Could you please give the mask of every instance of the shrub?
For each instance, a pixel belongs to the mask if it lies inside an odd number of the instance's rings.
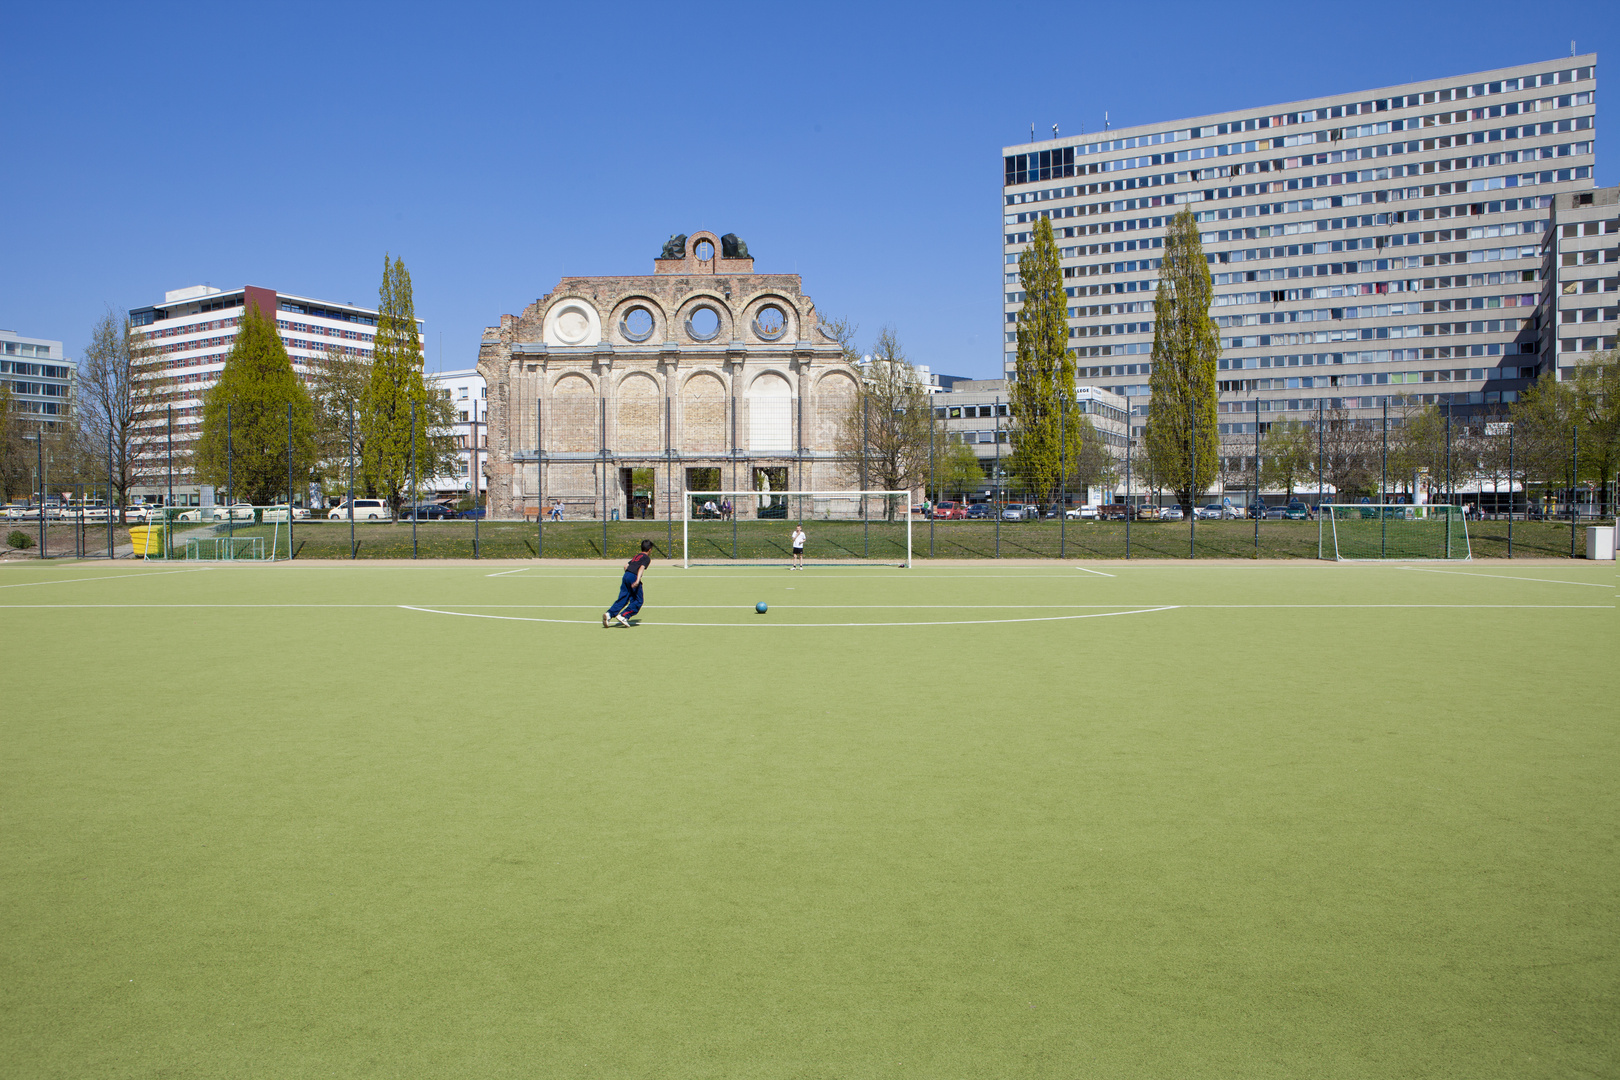
[[[19,529],[14,529],[9,533],[6,543],[9,548],[23,550],[29,549],[35,545],[34,539],[27,533]]]

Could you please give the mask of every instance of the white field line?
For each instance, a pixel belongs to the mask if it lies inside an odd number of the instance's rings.
[[[493,578],[526,572],[531,567],[523,567],[516,569],[484,575],[488,578]]]
[[[61,579],[0,585],[0,588],[13,588],[83,582],[105,582],[111,580],[125,580],[172,574],[203,572],[208,568],[199,567],[194,569],[154,572],[142,572],[119,575],[109,578],[105,576],[92,578],[76,579]]]
[[[1326,610],[1349,609],[1436,610],[1613,610],[1612,605],[1594,604],[1206,604],[1139,605],[1114,604],[1037,605],[1025,604],[991,605],[785,605],[790,610],[1060,610],[1108,609],[1111,614],[1129,613],[1112,609],[1125,608],[1145,610]],[[294,603],[202,604],[182,603],[116,603],[42,604],[0,603],[0,610],[140,609],[145,610],[178,609],[266,610],[285,609],[376,610],[431,610],[424,606],[394,604]],[[469,604],[456,602],[439,606],[486,610],[600,610],[600,604]],[[658,610],[747,610],[747,604],[705,605],[684,605],[658,604]]]
[[[1085,567],[1077,566],[1074,569],[1087,573],[1114,579],[1117,575],[1096,571]]]
[[[1512,575],[1491,574],[1472,572],[1451,571],[1418,567],[1405,566],[1400,568],[1414,571],[1461,576],[1468,576],[1525,582],[1562,584],[1603,588],[1612,588],[1612,584],[1606,583],[1579,582],[1557,579],[1545,579],[1534,577],[1524,577]]]
[[[1014,619],[954,620],[946,621],[858,623],[802,623],[758,621],[723,623],[702,623],[654,622],[646,625],[660,626],[709,628],[744,627],[846,628],[980,625],[1064,621],[1161,612],[1176,610],[1175,606],[1061,616],[1044,616]],[[425,613],[506,621],[520,621],[577,625],[594,625],[597,620],[550,619],[530,617],[478,614],[460,611],[450,611],[407,605],[397,605],[400,609]]]

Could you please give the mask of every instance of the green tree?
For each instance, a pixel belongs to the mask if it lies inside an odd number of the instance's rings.
[[[1165,238],[1165,245],[1154,308],[1156,313],[1146,441],[1155,476],[1176,494],[1186,513],[1191,514],[1194,501],[1214,480],[1219,462],[1216,415],[1217,391],[1216,380],[1217,360],[1221,350],[1219,333],[1209,313],[1212,296],[1212,282],[1194,214],[1185,208],[1172,219]]]
[[[884,328],[862,368],[857,393],[836,435],[836,444],[852,482],[867,489],[913,490],[926,484],[929,474],[929,440],[934,418],[929,396],[891,328]],[[896,510],[892,500],[886,500],[885,515],[891,520]]]
[[[1060,439],[1080,434],[1082,415],[1075,398],[1076,365],[1068,344],[1067,297],[1063,289],[1058,253],[1049,219],[1037,220],[1031,245],[1020,259],[1020,282],[1025,298],[1018,316],[1015,367],[1009,390],[1012,451],[1009,467],[1033,497],[1045,502],[1055,498],[1062,481]]]
[[[360,421],[362,403],[371,375],[371,363],[361,356],[343,353],[337,346],[328,346],[324,356],[313,365],[313,378],[310,389],[314,410],[317,457],[316,470],[325,488],[334,491],[343,489],[347,485],[351,439],[356,460],[364,461],[364,431]],[[364,476],[356,472],[361,494],[369,494],[364,485]]]
[[[193,467],[200,480],[222,487],[232,482],[229,499],[267,505],[287,491],[289,434],[288,408],[292,410],[291,455],[295,483],[307,479],[316,457],[312,404],[308,392],[295,372],[274,324],[274,312],[263,313],[251,302],[243,310],[240,326],[218,382],[204,397],[202,431],[193,452]]]
[[[410,485],[413,409],[415,405],[415,466],[419,482],[447,470],[455,459],[447,418],[453,420],[449,403],[430,390],[426,381],[410,276],[401,259],[388,260],[385,255],[383,279],[379,291],[379,316],[370,373],[361,401],[365,479],[370,489],[390,501],[397,512]]]
[[[1620,354],[1612,351],[1575,367],[1572,376],[1559,381],[1544,375],[1515,403],[1511,413],[1515,428],[1518,471],[1527,482],[1560,489],[1569,486],[1572,440],[1578,435],[1579,457],[1575,464],[1577,482],[1589,481],[1602,486],[1604,503],[1611,502],[1611,487],[1620,458]]]
[[[96,324],[78,366],[77,411],[87,457],[96,462],[104,481],[106,474],[106,456],[111,446],[113,484],[122,517],[130,488],[156,484],[166,469],[164,407],[175,384],[159,374],[162,361],[140,333],[131,327],[125,314],[108,312]]]
[[[936,485],[938,497],[948,498],[967,495],[982,489],[987,481],[978,457],[970,445],[958,441],[940,447],[935,466]]]
[[[0,500],[7,501],[25,497],[31,484],[29,467],[25,459],[21,422],[14,411],[9,381],[0,379]]]
[[[1313,428],[1299,421],[1280,421],[1272,424],[1264,437],[1261,450],[1261,483],[1267,487],[1284,489],[1291,500],[1296,486],[1301,480],[1314,475],[1317,443]]]

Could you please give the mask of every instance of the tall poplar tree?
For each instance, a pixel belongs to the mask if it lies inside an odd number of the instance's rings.
[[[397,512],[411,486],[412,405],[416,414],[415,440],[417,481],[426,481],[448,467],[454,455],[447,423],[448,405],[427,387],[410,275],[400,258],[390,261],[385,254],[384,272],[379,294],[379,316],[369,377],[360,404],[363,450],[362,464],[368,488],[387,498]]]
[[[1013,450],[1010,465],[1032,495],[1045,502],[1058,491],[1062,459],[1060,442],[1067,443],[1067,459],[1072,463],[1077,459],[1082,437],[1081,413],[1075,402],[1076,365],[1068,344],[1067,309],[1058,253],[1049,219],[1036,221],[1031,245],[1020,260],[1020,280],[1024,295],[1023,308],[1018,316],[1017,345],[1014,374],[1009,390]]]
[[[229,499],[263,505],[286,493],[288,473],[288,406],[292,407],[292,463],[295,482],[304,482],[313,466],[316,454],[312,402],[303,384],[295,372],[274,324],[274,312],[266,314],[250,301],[244,307],[239,329],[217,384],[204,396],[202,431],[193,453],[197,477],[216,486],[235,484]]]
[[[1212,282],[1194,214],[1185,208],[1173,217],[1167,231],[1155,305],[1155,332],[1150,380],[1151,396],[1144,440],[1155,474],[1166,487],[1174,491],[1186,514],[1191,515],[1196,498],[1214,482],[1218,467],[1216,363],[1221,350],[1218,329],[1209,314],[1212,297]]]

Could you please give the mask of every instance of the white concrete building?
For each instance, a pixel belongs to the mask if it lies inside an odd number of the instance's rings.
[[[424,487],[441,496],[458,495],[480,497],[488,489],[485,471],[487,443],[487,388],[484,377],[474,368],[429,373],[428,378],[441,395],[452,402],[456,411],[455,433],[460,450],[458,471],[455,475],[432,478]]]
[[[62,341],[21,336],[13,331],[0,329],[0,382],[6,383],[11,396],[11,409],[28,423],[49,427],[64,420],[71,414],[76,368],[65,356]]]

